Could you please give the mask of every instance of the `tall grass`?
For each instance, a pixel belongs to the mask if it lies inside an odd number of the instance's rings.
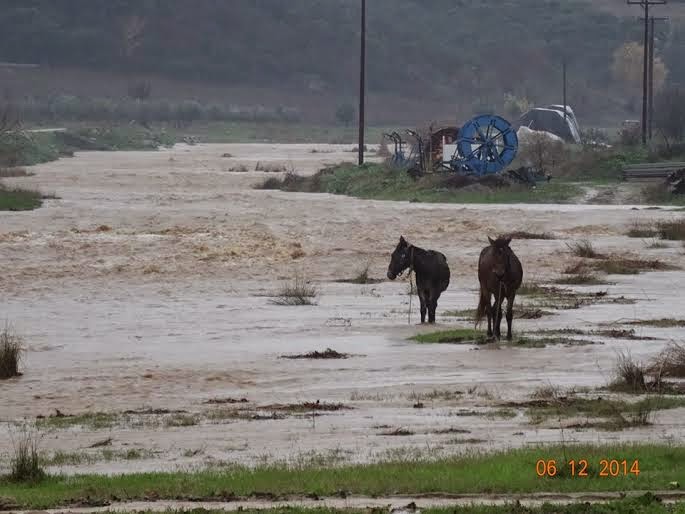
[[[42,467],[39,451],[40,434],[34,429],[25,426],[20,429],[19,434],[13,437],[13,453],[10,460],[10,471],[9,480],[16,482],[37,482],[44,478],[46,474]]]
[[[646,371],[644,365],[634,360],[629,352],[618,351],[614,371],[615,377],[614,381],[611,385],[612,389],[626,390],[633,393],[647,392],[647,384],[645,378]]]
[[[22,375],[20,374],[19,367],[24,351],[24,344],[22,339],[12,331],[10,326],[6,325],[2,332],[0,332],[0,379],[7,379]]]
[[[315,286],[308,283],[305,279],[298,275],[290,282],[283,285],[281,289],[277,292],[276,296],[271,302],[276,305],[293,306],[313,305],[318,294],[318,290]]]
[[[571,243],[567,243],[567,247],[568,247],[572,254],[578,257],[589,258],[603,258],[604,256],[595,250],[592,244],[588,239],[583,240]]]

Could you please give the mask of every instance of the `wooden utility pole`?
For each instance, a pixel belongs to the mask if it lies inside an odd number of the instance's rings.
[[[652,17],[650,19],[650,40],[648,58],[649,56],[649,78],[648,101],[648,136],[651,141],[653,135],[653,124],[654,102],[654,81],[655,41],[655,21],[668,21],[668,17]]]
[[[662,5],[666,4],[666,0],[627,0],[628,5],[641,5],[644,10],[644,29],[643,52],[644,56],[643,61],[643,94],[642,111],[641,128],[642,142],[645,146],[647,142],[648,109],[649,67],[649,57],[648,55],[650,27],[649,18],[649,9],[651,5]]]
[[[652,138],[652,130],[653,110],[654,88],[654,53],[655,21],[654,17],[651,17],[650,22],[650,39],[648,56],[649,62],[648,69],[649,76],[648,99],[648,137],[651,142]]]
[[[567,63],[565,57],[563,63],[563,94],[564,116],[564,121],[567,122]]]
[[[359,104],[359,129],[358,152],[358,165],[362,166],[364,162],[364,150],[365,100],[365,51],[366,29],[366,0],[361,0],[361,28],[360,61],[360,81]]]

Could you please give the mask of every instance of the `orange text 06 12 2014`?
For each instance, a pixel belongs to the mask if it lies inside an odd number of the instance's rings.
[[[638,477],[640,473],[639,460],[625,459],[573,459],[565,461],[559,461],[552,459],[540,459],[536,462],[535,469],[537,477],[558,477],[585,478],[596,477],[605,478],[628,477]]]

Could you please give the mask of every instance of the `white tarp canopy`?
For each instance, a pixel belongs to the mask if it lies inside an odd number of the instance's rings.
[[[517,136],[519,141],[519,145],[523,147],[532,143],[533,143],[536,138],[541,137],[545,138],[551,142],[559,142],[563,143],[564,141],[562,138],[550,132],[543,131],[533,130],[525,126],[521,126],[517,131]]]
[[[527,112],[521,116],[518,123],[519,127],[526,127],[535,131],[541,131],[548,132],[557,136],[567,142],[577,144],[581,142],[580,131],[573,109],[569,106],[566,106],[566,119],[564,119],[564,105],[551,105],[543,108],[535,108]]]

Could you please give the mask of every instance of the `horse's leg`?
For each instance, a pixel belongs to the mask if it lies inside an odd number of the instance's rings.
[[[437,289],[432,289],[434,290],[429,291],[428,302],[428,311],[429,323],[435,323],[437,304],[437,300],[439,296]]]
[[[427,310],[426,303],[427,299],[425,293],[425,282],[419,279],[418,275],[416,275],[416,292],[419,298],[420,304],[421,324],[425,323],[426,311]]]
[[[486,306],[486,312],[488,321],[488,325],[487,336],[492,338],[493,332],[492,328],[493,324],[493,315],[491,301],[491,296],[490,292],[485,291],[481,294],[485,295],[484,300],[483,300]]]
[[[493,307],[494,325],[494,335],[498,340],[501,336],[501,332],[500,328],[502,316],[502,308],[501,303],[503,299],[500,290],[495,295],[495,303]]]
[[[507,300],[508,304],[507,305],[507,309],[506,316],[508,329],[507,332],[507,339],[510,340],[512,339],[512,331],[513,309],[513,305],[515,297],[515,292]]]

